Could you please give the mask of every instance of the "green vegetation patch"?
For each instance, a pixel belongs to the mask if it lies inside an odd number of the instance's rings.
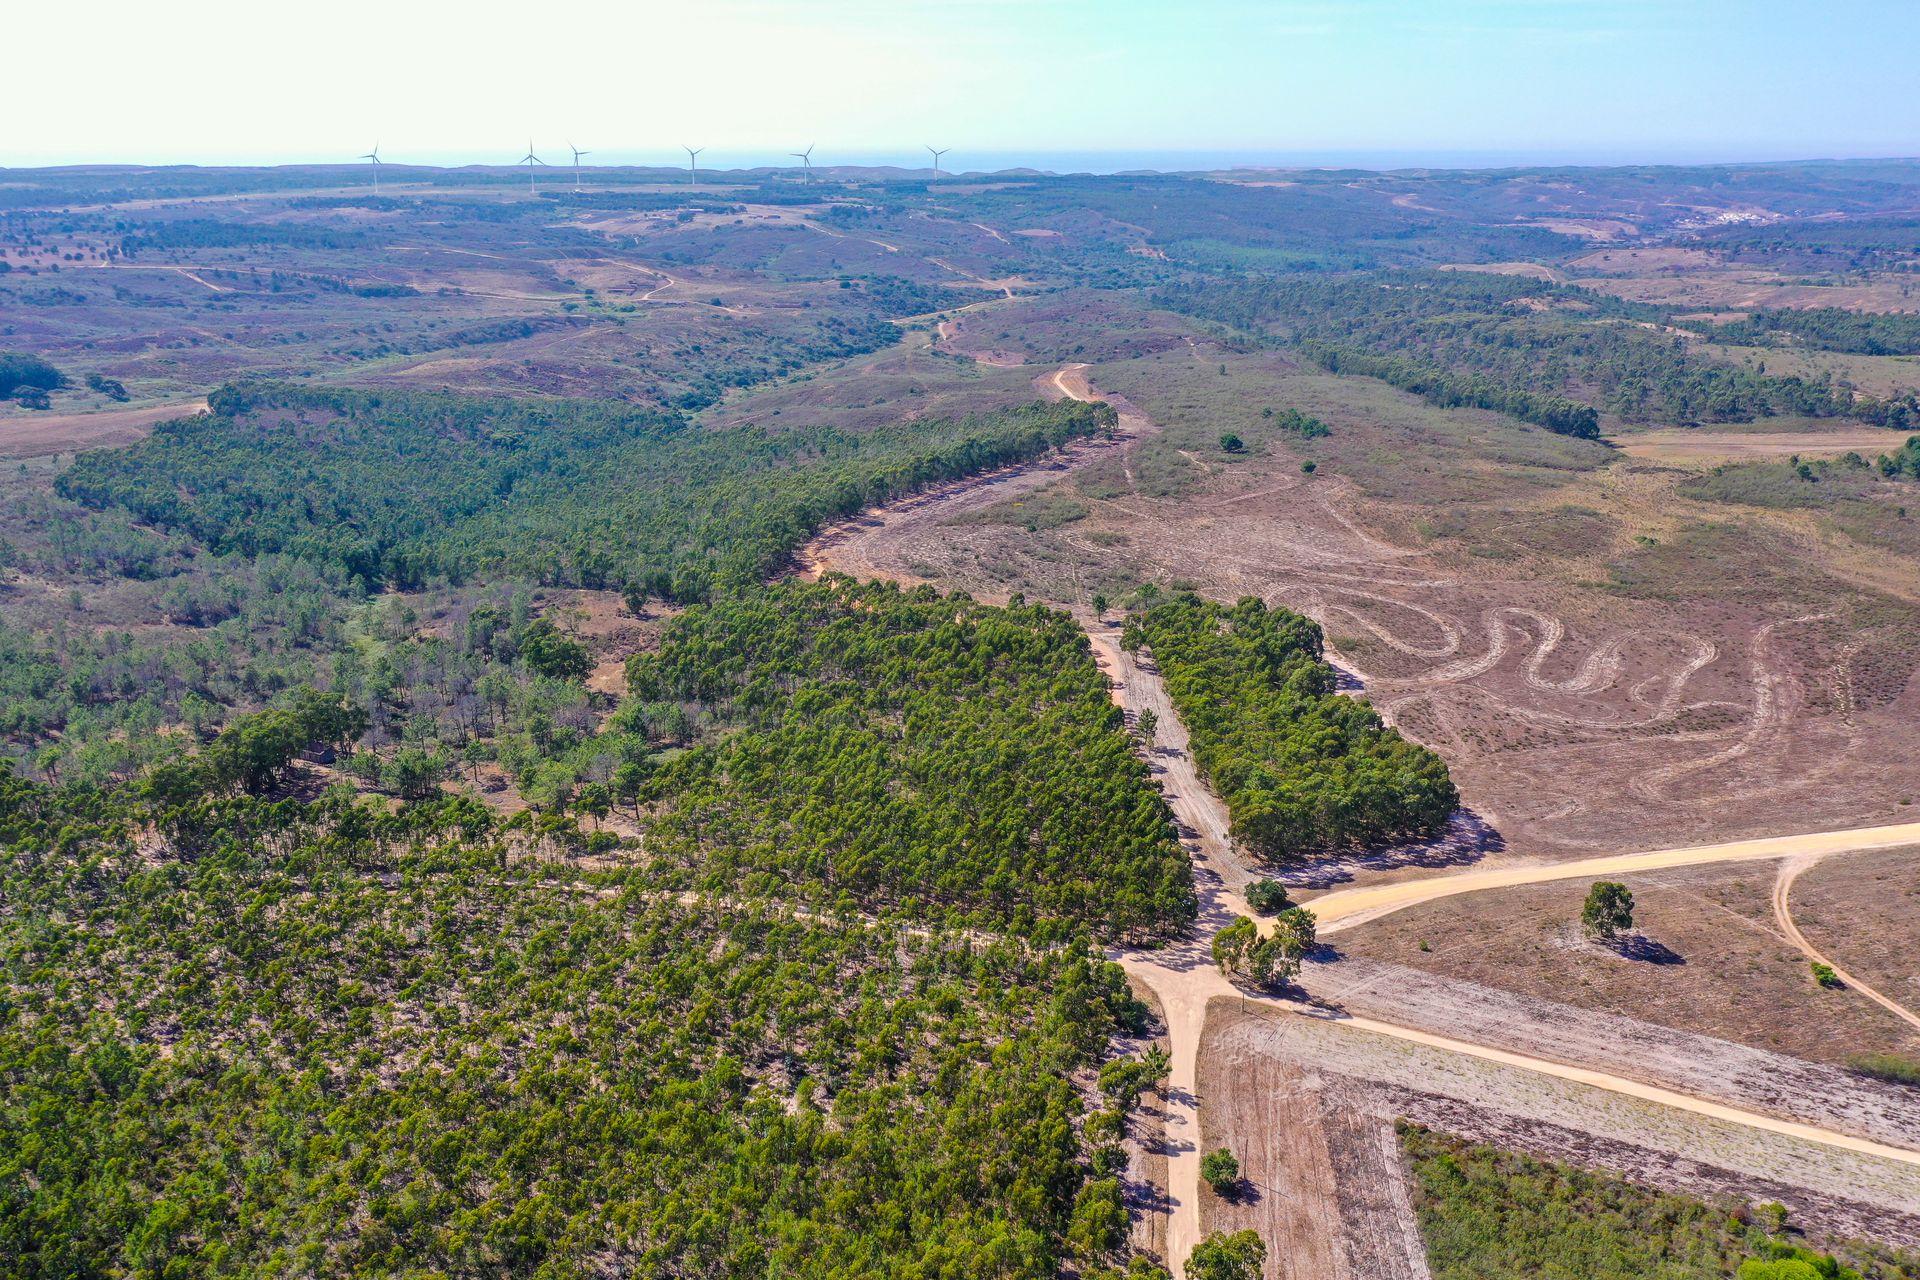
[[[1469,272],[1429,271],[1314,278],[1217,280],[1179,286],[1157,295],[1161,305],[1295,344],[1309,358],[1337,372],[1380,378],[1442,406],[1473,405],[1503,412],[1563,434],[1590,438],[1598,434],[1598,409],[1629,419],[1743,421],[1779,414],[1849,417],[1902,429],[1920,421],[1920,406],[1909,396],[1885,401],[1862,398],[1824,378],[1774,377],[1745,367],[1722,364],[1688,351],[1684,336],[1670,332],[1670,310],[1625,302],[1591,291],[1528,279]]]
[[[480,806],[454,799],[393,814],[336,798],[311,806],[234,798],[199,811],[197,857],[136,847],[122,807],[29,784],[0,771],[0,1175],[0,1251],[13,1275],[945,1275],[985,1257],[1005,1276],[1056,1275],[1071,1250],[1088,1271],[1125,1242],[1116,1182],[1094,1176],[1075,1073],[1088,1080],[1111,1035],[1142,1018],[1119,970],[1086,952],[787,913],[745,901],[688,901],[635,882],[581,883],[518,858]]]
[[[363,581],[411,588],[431,578],[509,572],[551,583],[599,588],[640,582],[655,594],[683,601],[705,598],[716,585],[753,581],[773,571],[820,525],[935,483],[1029,458],[1113,423],[1111,408],[1074,402],[1031,406],[977,418],[912,422],[856,434],[823,427],[784,433],[756,427],[717,432],[690,430],[679,417],[597,401],[508,401],[439,394],[304,389],[273,385],[229,387],[211,397],[212,416],[167,423],[137,447],[84,454],[57,482],[61,493],[93,507],[122,506],[155,525],[192,534],[218,552],[283,552],[340,566]]]
[[[1192,740],[1195,761],[1227,800],[1235,838],[1269,857],[1292,857],[1322,849],[1359,847],[1440,834],[1458,805],[1457,792],[1440,757],[1386,727],[1369,704],[1335,694],[1333,669],[1323,660],[1321,631],[1311,620],[1248,596],[1230,609],[1187,594],[1153,608],[1129,626],[1128,643],[1147,643]]]
[[[1920,1275],[1920,1256],[1862,1242],[1844,1242],[1832,1256],[1799,1247],[1755,1224],[1756,1212],[1743,1204],[1709,1204],[1693,1197],[1649,1191],[1607,1174],[1540,1161],[1402,1123],[1398,1130],[1413,1171],[1415,1207],[1435,1280],[1720,1280],[1737,1275],[1743,1280],[1909,1280]],[[1777,1206],[1760,1206],[1758,1216],[1777,1226],[1785,1216]]]
[[[815,584],[789,582],[690,611],[675,621],[660,652],[631,659],[627,678],[635,700],[694,702],[732,733],[675,759],[652,780],[646,847],[650,859],[682,869],[682,883],[726,891],[738,886],[941,912],[955,919],[1049,932],[1084,924],[1107,936],[1165,934],[1183,927],[1196,913],[1189,868],[1164,802],[1132,747],[1083,635],[1069,615],[1034,606],[988,607],[968,599],[833,577]]]

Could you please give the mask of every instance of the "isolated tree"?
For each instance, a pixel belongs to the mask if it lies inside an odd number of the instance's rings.
[[[1157,715],[1152,709],[1145,709],[1140,712],[1137,718],[1137,729],[1142,740],[1151,748],[1155,742],[1158,722]]]
[[[637,582],[630,582],[623,588],[622,595],[623,602],[630,613],[637,617],[642,616],[650,598],[649,592],[644,584]]]
[[[1241,1171],[1237,1159],[1229,1149],[1220,1148],[1206,1154],[1201,1161],[1201,1176],[1216,1193],[1223,1196],[1229,1195],[1238,1187],[1241,1177]]]
[[[1109,598],[1104,593],[1096,593],[1092,596],[1091,603],[1097,616],[1102,616],[1108,611],[1110,604]]]
[[[1607,941],[1615,940],[1621,932],[1633,928],[1634,897],[1623,883],[1599,880],[1593,884],[1583,906],[1581,917],[1583,927],[1590,936]]]
[[[1230,453],[1239,453],[1245,450],[1244,440],[1235,433],[1229,432],[1221,435],[1219,442],[1223,451]]]
[[[1210,1233],[1189,1255],[1185,1269],[1186,1280],[1258,1280],[1262,1274],[1267,1251],[1264,1241],[1251,1229],[1228,1234],[1219,1232]]]

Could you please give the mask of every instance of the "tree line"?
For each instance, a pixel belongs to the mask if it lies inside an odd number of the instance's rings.
[[[677,415],[590,401],[510,401],[440,394],[331,390],[256,384],[229,386],[210,396],[211,416],[164,424],[138,446],[83,454],[58,480],[59,493],[92,507],[120,506],[153,525],[190,534],[218,553],[282,553],[332,564],[369,585],[416,588],[430,578],[512,573],[553,584],[605,588],[639,583],[656,596],[687,602],[770,574],[818,526],[935,483],[1029,458],[1114,424],[1111,408],[1068,401],[955,420],[923,420],[853,433],[832,428],[697,430]]]
[[[1248,596],[1229,609],[1187,593],[1155,606],[1127,625],[1122,644],[1147,647],[1189,732],[1194,761],[1227,802],[1235,839],[1267,857],[1282,858],[1438,835],[1444,831],[1460,800],[1442,759],[1386,726],[1366,702],[1336,694],[1333,670],[1323,659],[1321,630],[1311,620]]]

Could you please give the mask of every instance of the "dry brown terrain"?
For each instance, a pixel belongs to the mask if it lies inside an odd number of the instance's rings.
[[[42,456],[86,449],[124,446],[145,438],[157,423],[206,411],[208,402],[203,397],[183,401],[127,408],[74,413],[19,410],[0,414],[0,457],[17,458]]]
[[[1722,308],[1816,308],[1831,307],[1894,312],[1920,310],[1920,292],[1909,279],[1898,276],[1808,282],[1808,277],[1729,262],[1706,250],[1686,248],[1602,248],[1566,263],[1575,284],[1631,300],[1660,304]]]
[[[1770,432],[1675,429],[1642,432],[1615,437],[1613,443],[1628,455],[1655,461],[1677,463],[1709,463],[1779,459],[1794,456],[1833,458],[1852,450],[1870,458],[1893,450],[1902,438],[1895,433],[1873,428],[1845,428],[1832,430]]]
[[[1680,868],[1621,877],[1635,894],[1637,935],[1620,948],[1588,941],[1577,926],[1587,881],[1550,883],[1471,894],[1416,906],[1337,935],[1338,951],[1358,961],[1379,962],[1701,1034],[1815,1062],[1843,1062],[1850,1054],[1898,1049],[1913,1039],[1915,1029],[1853,993],[1822,989],[1812,981],[1806,958],[1774,925],[1771,894],[1775,863]],[[1374,979],[1375,970],[1364,965],[1341,977],[1345,965],[1333,965],[1328,977],[1356,987]],[[1911,854],[1854,853],[1829,860],[1834,867],[1853,867],[1855,859],[1904,859],[1913,867],[1916,858]],[[1877,932],[1878,920],[1855,921]]]
[[[1738,1126],[1486,1059],[1439,1053],[1417,1042],[1391,1038],[1339,1021],[1292,1017],[1228,998],[1214,1003],[1201,1056],[1203,1109],[1210,1132],[1237,1135],[1262,1162],[1272,1139],[1256,1136],[1274,1116],[1274,1103],[1262,1094],[1276,1077],[1261,1061],[1270,1058],[1303,1066],[1308,1080],[1326,1082],[1348,1077],[1366,1084],[1346,1094],[1348,1106],[1371,1109],[1377,1123],[1388,1124],[1397,1116],[1540,1156],[1611,1169],[1644,1184],[1697,1194],[1780,1200],[1795,1210],[1795,1219],[1817,1233],[1864,1234],[1895,1243],[1920,1243],[1920,1167],[1805,1146],[1799,1139]],[[1286,1208],[1263,1198],[1252,1207],[1276,1233]],[[1336,1182],[1335,1194],[1344,1214],[1354,1215],[1359,1195]],[[1360,1238],[1378,1242],[1392,1237],[1371,1224]],[[1374,1275],[1364,1268],[1335,1274]]]
[[[1803,513],[1764,512],[1687,500],[1677,490],[1694,472],[1526,429],[1488,413],[1434,410],[1382,385],[1299,371],[1277,355],[1239,355],[1198,344],[1089,371],[1101,394],[1126,402],[1131,444],[1068,475],[1029,474],[1014,485],[941,497],[943,520],[881,521],[839,553],[849,571],[906,574],[991,598],[1016,590],[1083,609],[1096,591],[1117,599],[1143,580],[1229,598],[1252,593],[1311,615],[1327,629],[1331,655],[1402,730],[1442,751],[1472,808],[1513,846],[1543,857],[1693,844],[1774,831],[1898,822],[1899,802],[1920,792],[1920,566],[1850,542]],[[1332,437],[1303,442],[1263,429],[1260,405],[1297,407],[1333,424]],[[1215,440],[1229,426],[1253,444],[1246,455],[1223,454]],[[1036,523],[1034,503],[1060,516]]]
[[[1920,1010],[1920,847],[1824,860],[1801,873],[1793,885],[1791,899],[1792,917],[1809,940],[1840,964],[1910,1010]]]

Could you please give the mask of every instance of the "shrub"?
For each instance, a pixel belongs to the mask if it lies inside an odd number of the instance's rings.
[[[1241,437],[1234,433],[1229,432],[1222,435],[1219,442],[1223,451],[1230,453],[1240,453],[1245,451],[1245,444]]]
[[[1920,1061],[1894,1054],[1857,1054],[1846,1061],[1847,1068],[1853,1072],[1893,1083],[1920,1086]]]
[[[1812,961],[1810,965],[1812,976],[1820,987],[1831,989],[1837,989],[1844,985],[1836,971],[1831,965],[1818,961]]]
[[[1201,1173],[1203,1178],[1216,1194],[1229,1195],[1236,1189],[1240,1181],[1241,1173],[1237,1159],[1229,1149],[1220,1148],[1206,1154],[1201,1161]]]
[[[0,352],[0,397],[15,395],[26,389],[36,389],[44,393],[57,389],[65,384],[65,379],[56,367],[40,356],[19,352]]]
[[[1262,915],[1274,915],[1285,910],[1293,905],[1285,886],[1274,879],[1263,879],[1252,882],[1246,889],[1245,898],[1251,908]]]

